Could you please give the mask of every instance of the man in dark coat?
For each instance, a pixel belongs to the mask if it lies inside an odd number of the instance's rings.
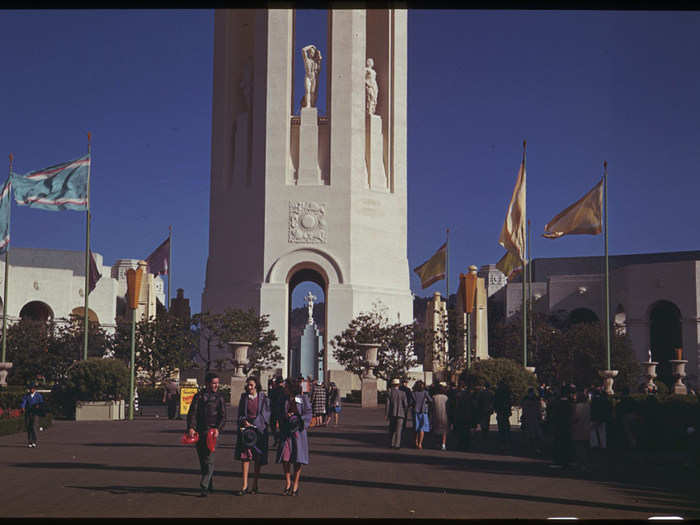
[[[478,391],[477,396],[477,405],[478,421],[481,431],[481,435],[485,440],[488,436],[491,416],[494,410],[494,393],[490,389],[489,383],[485,383],[481,390]]]
[[[554,463],[549,467],[556,468],[566,468],[572,460],[574,455],[573,432],[572,422],[573,423],[574,408],[568,386],[563,385],[559,397],[552,400],[548,413],[549,425],[553,434],[552,453]]]
[[[285,397],[284,390],[281,385],[281,378],[275,377],[272,382],[272,386],[269,391],[270,409],[271,409],[270,422],[271,431],[274,437],[274,442],[273,447],[278,447],[280,436],[279,422],[281,421],[284,409]]]
[[[391,448],[399,449],[401,445],[401,438],[403,427],[403,423],[407,415],[408,403],[405,393],[399,389],[400,382],[399,379],[393,379],[391,385],[387,398],[385,418],[390,421],[390,427],[392,431],[392,435]]]
[[[476,404],[472,392],[466,389],[465,381],[460,381],[458,389],[455,395],[454,427],[458,437],[458,449],[465,452],[469,449],[471,438],[471,429],[475,420],[476,410]]]
[[[494,397],[494,407],[497,418],[498,430],[502,449],[511,445],[510,427],[510,417],[512,413],[512,408],[511,391],[505,380],[501,379],[498,384]]]
[[[187,427],[190,437],[194,436],[195,431],[200,435],[196,447],[200,465],[201,476],[200,487],[200,497],[206,497],[209,492],[213,492],[214,452],[210,451],[207,445],[207,434],[210,428],[214,428],[214,434],[217,439],[223,429],[225,422],[225,401],[223,395],[218,391],[219,385],[219,376],[212,372],[208,372],[205,378],[206,388],[195,395],[190,406],[187,417]]]
[[[43,414],[43,406],[44,400],[42,394],[36,391],[36,385],[32,382],[29,386],[29,393],[24,395],[21,404],[21,408],[24,412],[25,423],[28,436],[28,448],[37,448],[37,441],[36,428],[38,425],[38,417]]]

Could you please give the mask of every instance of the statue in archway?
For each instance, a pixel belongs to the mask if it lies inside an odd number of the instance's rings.
[[[313,45],[307,45],[302,50],[302,55],[304,64],[305,72],[304,84],[305,92],[301,105],[303,107],[316,107],[318,92],[318,82],[321,66],[321,62],[322,58],[320,50]]]
[[[307,325],[311,325],[314,323],[313,316],[313,310],[314,302],[318,297],[313,296],[310,290],[305,298],[305,302],[307,303],[308,315]]]
[[[366,62],[365,75],[366,106],[367,116],[375,115],[379,88],[376,79],[376,72],[373,68],[374,62],[372,58],[368,58]]]

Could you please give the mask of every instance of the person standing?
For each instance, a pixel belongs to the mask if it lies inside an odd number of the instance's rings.
[[[210,428],[214,430],[214,435],[216,439],[224,428],[225,420],[225,402],[224,397],[219,391],[219,378],[217,374],[210,372],[205,375],[206,388],[195,395],[190,406],[187,417],[187,427],[189,436],[194,437],[195,430],[199,435],[196,448],[200,464],[201,477],[200,484],[200,497],[205,497],[213,491],[214,452],[209,450],[207,443],[207,434]]]
[[[272,382],[272,386],[269,391],[270,413],[270,428],[274,438],[274,442],[273,447],[277,447],[279,443],[279,427],[284,408],[285,396],[284,390],[281,384],[281,377],[275,377]]]
[[[179,406],[179,398],[180,390],[177,384],[172,379],[168,378],[166,381],[164,386],[163,403],[167,405],[168,419],[172,420],[176,417],[180,417],[177,410]]]
[[[405,431],[407,424],[408,419],[409,421],[410,414],[412,410],[413,404],[412,392],[408,385],[408,379],[403,379],[401,385],[399,389],[405,393],[407,400],[408,405],[407,406],[407,412],[406,417],[403,422],[403,431]]]
[[[542,453],[541,444],[543,438],[541,425],[542,419],[541,405],[533,387],[529,387],[526,395],[521,402],[522,413],[521,418],[521,430],[526,439],[529,449],[538,455]]]
[[[505,380],[501,379],[498,384],[494,397],[494,408],[496,413],[499,435],[502,451],[511,446],[510,426],[510,419],[512,412],[511,390]]]
[[[447,393],[447,384],[440,381],[436,395],[433,396],[432,411],[432,416],[433,432],[441,437],[441,450],[446,450],[446,440],[449,429],[449,424],[447,410],[447,404],[448,400]]]
[[[341,411],[341,396],[336,384],[333,382],[330,383],[329,399],[329,403],[332,415],[334,419],[334,426],[338,426],[339,422],[339,415]]]
[[[266,465],[268,461],[268,442],[269,438],[267,426],[270,419],[270,405],[268,397],[262,392],[257,378],[251,376],[246,381],[246,392],[241,395],[238,408],[238,431],[235,455],[242,463],[243,488],[235,493],[238,496],[258,493],[258,484],[261,466]],[[253,426],[258,436],[257,444],[250,448],[243,447],[242,430]],[[248,479],[251,461],[254,461],[254,484],[252,490],[248,490]]]
[[[430,432],[429,409],[432,402],[432,398],[429,393],[425,389],[423,381],[419,380],[414,384],[414,390],[412,394],[414,417],[415,445],[417,449],[423,449],[422,445],[425,433]]]
[[[491,416],[494,410],[494,393],[490,389],[490,385],[487,381],[477,395],[477,411],[482,438],[486,440],[488,436],[490,424]]]
[[[587,393],[579,390],[576,394],[576,402],[573,407],[572,430],[572,436],[576,461],[578,465],[582,470],[587,471],[589,467],[589,448],[590,426],[590,406]]]
[[[285,384],[285,397],[284,408],[280,425],[281,437],[276,456],[276,463],[282,463],[286,485],[283,493],[288,496],[298,496],[300,477],[302,466],[309,463],[309,453],[307,428],[311,421],[312,415],[312,408],[308,396],[302,393],[300,382],[289,378]],[[292,485],[291,470],[291,464],[294,464],[294,477]]]
[[[464,381],[460,380],[454,403],[455,410],[454,417],[454,424],[458,439],[458,449],[462,451],[468,451],[471,441],[471,427],[475,426],[476,412],[476,403],[472,392],[466,389],[466,385]]]
[[[313,416],[310,428],[317,426],[324,426],[324,423],[326,411],[326,392],[324,388],[317,380],[313,380],[312,385],[311,400]]]
[[[28,440],[28,448],[37,448],[37,439],[36,428],[38,424],[38,419],[41,414],[42,416],[44,400],[42,394],[36,391],[36,386],[33,382],[29,384],[29,392],[24,395],[22,399],[20,408],[24,411],[25,425],[27,430]]]
[[[549,467],[553,468],[567,468],[571,461],[573,456],[573,441],[572,436],[574,411],[571,401],[568,386],[563,384],[559,397],[552,400],[548,411],[549,425],[551,429],[553,437],[552,450],[552,455],[554,463]]]
[[[392,433],[391,448],[400,449],[403,426],[403,421],[407,417],[408,401],[404,392],[399,389],[400,381],[398,378],[394,378],[391,383],[391,388],[388,394],[386,404],[385,417],[390,423],[390,428]]]

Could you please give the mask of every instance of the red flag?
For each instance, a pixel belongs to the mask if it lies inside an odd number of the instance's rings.
[[[90,255],[89,276],[88,280],[89,286],[89,290],[88,294],[94,290],[97,282],[103,276],[99,272],[92,252],[90,249]]]
[[[170,243],[170,237],[168,237],[146,260],[149,266],[149,272],[155,275],[159,275],[162,274],[167,275],[169,271]]]

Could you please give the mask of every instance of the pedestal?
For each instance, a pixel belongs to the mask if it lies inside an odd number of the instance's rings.
[[[388,187],[386,174],[384,166],[382,123],[381,117],[377,115],[370,115],[367,119],[366,142],[366,161],[369,180],[369,185],[371,189],[387,191]]]
[[[673,367],[672,371],[672,375],[676,381],[673,386],[673,390],[672,390],[674,394],[687,395],[688,391],[686,386],[683,382],[683,380],[686,376],[685,367],[688,361],[686,360],[669,360]]]
[[[658,390],[653,380],[657,377],[656,370],[657,362],[648,361],[648,362],[640,362],[643,370],[642,376],[646,379],[645,388],[646,392]]]
[[[232,376],[230,383],[231,390],[230,391],[231,405],[236,407],[241,395],[245,391],[246,377],[240,377]]]
[[[7,386],[6,378],[7,378],[10,369],[12,368],[13,364],[12,362],[0,362],[0,386]]]
[[[614,395],[613,384],[614,379],[618,374],[618,370],[601,370],[598,372],[603,381],[603,385],[605,392],[609,395]]]
[[[298,178],[297,185],[321,185],[321,171],[318,162],[318,144],[319,142],[317,109],[313,107],[302,108],[300,113]]]
[[[361,390],[361,408],[370,408],[377,407],[377,379],[367,377],[362,379]]]

